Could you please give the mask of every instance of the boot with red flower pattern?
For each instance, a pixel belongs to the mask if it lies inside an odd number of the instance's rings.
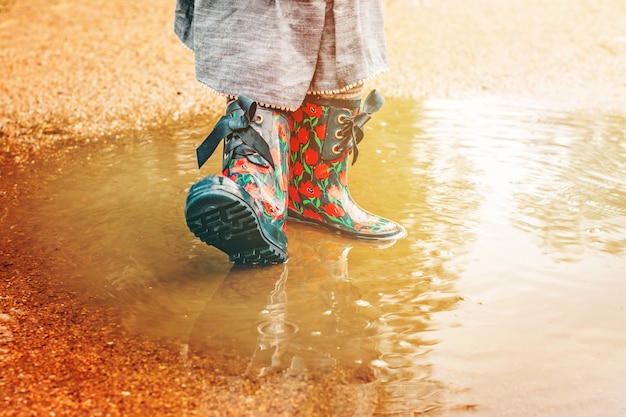
[[[308,95],[303,105],[294,112],[291,118],[291,132],[289,164],[291,169],[288,206],[290,219],[320,225],[350,236],[368,239],[398,239],[406,235],[405,229],[399,224],[366,211],[356,204],[350,195],[347,182],[348,154],[353,153],[353,163],[357,161],[358,153],[357,145],[363,138],[363,126],[371,118],[371,114],[379,110],[385,99],[375,90],[368,95],[360,110],[360,100],[327,100]]]
[[[287,261],[287,237],[285,233],[285,221],[287,213],[288,167],[287,160],[289,137],[289,117],[284,113],[276,110],[259,107],[244,95],[228,104],[226,115],[220,119],[211,133],[197,149],[199,168],[211,156],[221,141],[225,140],[223,156],[222,175],[210,175],[195,183],[188,193],[185,211],[186,221],[190,230],[205,243],[215,247],[229,255],[229,259],[238,264],[251,264],[260,265],[280,263]]]

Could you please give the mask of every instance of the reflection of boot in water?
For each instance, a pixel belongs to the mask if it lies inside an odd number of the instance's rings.
[[[262,313],[263,320],[257,326],[258,337],[255,350],[244,375],[251,378],[266,377],[272,374],[280,373],[290,366],[293,358],[289,353],[289,341],[298,331],[298,327],[287,319],[287,295],[285,289],[287,281],[287,267],[285,269],[268,298],[268,302]]]
[[[287,278],[287,265],[265,268],[233,268],[198,319],[185,353],[191,378],[195,379],[195,384],[203,387],[201,392],[195,394],[195,401],[199,401],[198,415],[212,415],[229,416],[252,415],[259,416],[292,415],[309,401],[305,380],[291,375],[288,370],[291,365],[288,345],[298,328],[286,320],[286,300],[285,285]]]
[[[290,317],[296,317],[300,330],[298,336],[290,343],[290,348],[310,377],[317,382],[320,411],[330,415],[363,416],[373,414],[377,395],[375,375],[369,365],[378,355],[370,338],[372,334],[371,320],[363,310],[367,303],[361,299],[359,290],[348,275],[348,255],[353,246],[359,242],[340,236],[331,236],[320,230],[303,226],[290,228],[290,237],[292,244],[292,254],[290,262],[290,280],[287,285]]]
[[[351,283],[347,273],[347,256],[350,249],[341,238],[329,240],[327,233],[305,227],[302,235],[294,231],[296,248],[288,265],[259,269],[233,269],[197,321],[185,356],[188,360],[191,378],[200,378],[203,389],[193,397],[199,402],[198,414],[271,416],[280,415],[350,416],[372,416],[377,396],[375,377],[368,364],[376,355],[368,341],[369,320],[361,314],[358,289]]]
[[[258,336],[257,327],[266,313],[268,302],[268,296],[286,273],[286,267],[282,265],[268,268],[256,268],[234,267],[208,302],[204,311],[197,319],[189,341],[189,346],[193,353],[204,358],[208,361],[215,360],[210,364],[210,370],[218,375],[225,376],[240,376],[244,374],[248,363],[254,353]]]

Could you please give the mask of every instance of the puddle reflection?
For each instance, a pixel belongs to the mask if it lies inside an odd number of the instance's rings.
[[[451,285],[426,278],[407,277],[402,289],[390,293],[381,286],[376,272],[353,277],[349,271],[349,253],[380,251],[382,247],[332,235],[304,225],[291,225],[289,232],[291,256],[287,264],[262,269],[232,268],[196,320],[189,337],[188,353],[208,363],[209,371],[223,376],[228,387],[226,399],[224,389],[209,388],[203,392],[206,409],[227,400],[240,402],[246,399],[246,384],[268,384],[293,393],[297,385],[304,392],[314,389],[316,396],[301,395],[295,399],[274,401],[263,396],[247,397],[257,408],[270,401],[274,411],[280,413],[293,411],[295,400],[298,411],[315,415],[342,415],[369,416],[376,412],[381,415],[430,410],[442,406],[438,394],[445,386],[431,376],[427,353],[437,341],[423,335],[431,329],[431,314],[454,307],[459,297],[443,292],[452,290]],[[237,358],[235,367],[232,362],[211,360],[216,351],[224,358]],[[319,395],[330,388],[333,395]]]

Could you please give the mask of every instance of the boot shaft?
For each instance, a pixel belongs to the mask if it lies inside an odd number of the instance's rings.
[[[290,146],[292,151],[298,150],[298,146],[308,146],[307,160],[310,166],[318,162],[327,163],[345,159],[356,143],[350,135],[348,123],[358,114],[360,100],[343,100],[334,102],[309,97],[302,106],[294,111],[291,118],[291,126],[293,134]]]
[[[286,200],[288,185],[288,171],[287,158],[289,138],[288,116],[281,112],[260,107],[242,95],[236,100],[229,102],[226,113],[218,122],[211,133],[197,149],[198,161],[200,168],[216,149],[220,142],[224,141],[222,175],[210,175],[195,183],[188,193],[185,214],[188,226],[192,232],[204,242],[228,254],[231,261],[243,264],[269,264],[287,261],[287,238],[285,231],[287,211]]]
[[[289,118],[285,113],[267,108],[258,107],[250,121],[249,127],[255,131],[267,146],[266,150],[260,150],[258,142],[254,143],[238,135],[234,135],[225,139],[223,154],[222,174],[237,183],[247,191],[253,199],[259,202],[263,209],[262,214],[270,220],[282,222],[281,228],[286,228],[284,223],[287,213],[288,172],[289,130]],[[235,101],[228,106],[228,113],[235,119],[241,116],[242,111]]]

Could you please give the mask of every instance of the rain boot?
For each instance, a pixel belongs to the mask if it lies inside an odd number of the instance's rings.
[[[397,223],[373,214],[361,208],[350,196],[347,179],[348,161],[348,154],[353,153],[352,164],[356,162],[358,155],[357,145],[363,138],[363,126],[371,118],[371,114],[379,110],[385,100],[375,89],[368,95],[360,109],[360,100],[327,100],[312,96],[307,96],[303,105],[294,112],[291,119],[290,162],[291,170],[288,205],[290,218],[304,222],[320,225],[350,236],[369,239],[398,239],[406,234],[405,229]]]
[[[282,112],[258,106],[244,95],[228,104],[226,115],[221,118],[211,133],[197,149],[198,165],[202,166],[215,150],[220,142],[224,140],[222,175],[210,175],[195,183],[188,192],[185,213],[188,228],[207,245],[213,246],[229,255],[229,259],[238,264],[254,264],[261,265],[285,262],[287,258],[287,237],[285,233],[285,221],[287,213],[286,201],[288,182],[287,173],[288,169],[287,160],[289,133],[288,115]]]

